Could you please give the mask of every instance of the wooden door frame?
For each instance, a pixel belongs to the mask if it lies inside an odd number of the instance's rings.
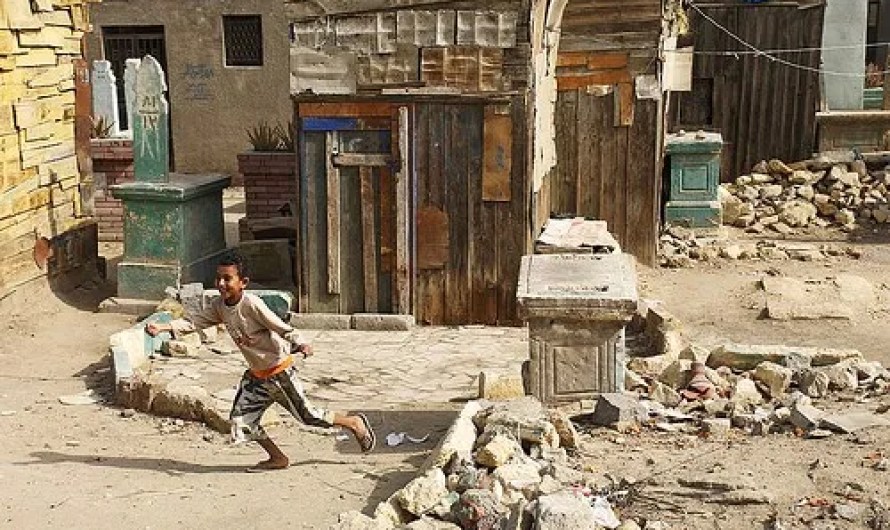
[[[396,221],[396,264],[392,271],[393,313],[411,315],[415,312],[415,273],[414,269],[416,246],[413,214],[414,210],[414,172],[411,135],[413,115],[413,105],[382,102],[350,103],[318,101],[304,102],[295,99],[294,112],[294,123],[296,135],[295,148],[299,157],[303,150],[306,132],[363,130],[355,124],[363,119],[389,120],[389,126],[391,153],[388,164],[395,185]],[[308,272],[309,268],[308,197],[305,192],[308,176],[303,174],[302,163],[298,163],[296,169],[297,188],[299,196],[299,235],[297,243],[299,258],[295,264],[298,287],[298,311],[310,311]],[[335,155],[327,162],[336,168],[335,160],[346,166],[356,165],[367,167],[381,164],[382,158],[378,155],[370,157]]]

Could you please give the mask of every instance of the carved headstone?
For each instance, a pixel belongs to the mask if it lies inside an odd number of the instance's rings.
[[[105,60],[95,60],[93,64],[91,77],[93,113],[94,119],[102,118],[106,124],[112,124],[108,135],[116,137],[119,133],[119,114],[116,79],[110,62]]]
[[[169,163],[169,127],[168,104],[164,94],[167,89],[164,73],[159,63],[152,56],[147,55],[142,60],[138,70],[135,97],[135,118],[133,126],[134,173],[137,182],[167,182]]]
[[[126,132],[131,135],[134,128],[136,88],[137,73],[139,68],[140,63],[140,59],[127,59],[125,63],[124,81],[125,91],[125,101],[127,122],[128,126]]]

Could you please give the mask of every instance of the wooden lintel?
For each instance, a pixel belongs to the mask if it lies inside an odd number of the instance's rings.
[[[339,170],[334,164],[332,155],[337,142],[337,131],[326,132],[325,152],[326,164],[326,184],[327,256],[328,293],[333,294],[340,294],[340,177]]]
[[[335,166],[381,167],[386,167],[390,165],[391,156],[387,154],[373,153],[374,154],[364,153],[341,153],[333,156],[333,162]]]
[[[606,70],[588,74],[578,75],[562,75],[557,77],[557,82],[558,90],[573,90],[583,88],[594,85],[613,85],[621,83],[632,83],[632,77],[626,69],[618,69],[614,70]]]

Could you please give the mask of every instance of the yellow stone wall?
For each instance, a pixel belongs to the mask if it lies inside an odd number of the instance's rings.
[[[80,215],[79,173],[75,150],[74,133],[75,101],[73,60],[82,56],[82,35],[89,29],[87,4],[95,0],[0,0],[0,297],[16,285],[41,275],[32,258],[32,249],[37,237],[51,238],[85,222]]]

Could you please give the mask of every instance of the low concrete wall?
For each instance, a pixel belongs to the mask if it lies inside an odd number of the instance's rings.
[[[855,148],[862,152],[887,150],[890,145],[885,145],[884,134],[890,130],[890,111],[850,111],[848,112],[823,112],[817,113],[817,126],[818,148],[820,152],[824,152],[836,150],[847,150]]]

